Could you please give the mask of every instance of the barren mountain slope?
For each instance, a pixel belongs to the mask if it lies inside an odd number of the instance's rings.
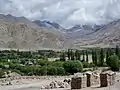
[[[116,44],[120,44],[120,20],[118,20],[113,22],[112,22],[105,26],[99,30],[95,32],[85,36],[85,38],[81,40],[81,39],[76,40],[75,45],[82,46],[90,46],[95,47],[93,46],[104,47],[110,47],[111,46],[112,47],[116,45]]]
[[[13,48],[28,49],[38,49],[43,48],[41,49],[46,48],[59,48],[63,47],[64,41],[63,37],[62,37],[59,35],[44,28],[30,26],[30,25],[18,22],[12,22],[5,20],[0,20],[0,48]]]

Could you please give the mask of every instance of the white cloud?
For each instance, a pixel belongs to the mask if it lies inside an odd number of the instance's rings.
[[[120,18],[120,0],[0,0],[0,13],[16,15],[17,16],[24,16],[32,20],[37,20],[35,19],[42,20],[48,20],[56,22],[60,24],[65,27],[70,27],[76,24],[100,24],[105,23],[114,19],[116,19]]]

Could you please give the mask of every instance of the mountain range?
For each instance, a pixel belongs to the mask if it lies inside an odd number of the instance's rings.
[[[67,29],[64,28],[57,23],[48,21],[42,21],[38,20],[34,21],[28,20],[27,18],[23,17],[16,17],[9,14],[7,15],[0,14],[0,48],[6,48],[33,49],[57,49],[74,48],[93,47],[112,47],[116,45],[116,44],[120,44],[120,20],[117,20],[110,23],[106,25],[76,25],[71,28]]]

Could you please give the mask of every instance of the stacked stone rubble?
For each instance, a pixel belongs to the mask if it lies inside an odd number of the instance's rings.
[[[105,87],[110,86],[115,84],[115,77],[116,77],[115,73],[111,71],[106,71],[108,72],[86,72],[86,74],[80,74],[82,75],[78,74],[74,75],[74,76],[71,80],[71,89],[80,89],[93,86],[98,86]]]
[[[101,73],[98,72],[86,72],[87,78],[87,87],[99,85],[100,83],[100,78],[99,74]]]
[[[91,74],[90,73],[86,73],[87,77],[87,87],[90,87],[91,85]]]
[[[100,84],[100,78],[99,73],[94,74],[96,73],[92,73],[91,78],[91,86],[95,86]]]
[[[53,81],[48,85],[42,86],[41,85],[40,90],[43,89],[48,89],[46,90],[51,89],[49,90],[53,89],[64,88],[70,88],[70,84],[69,86],[68,82],[64,81],[66,82],[57,81]]]
[[[116,76],[114,72],[103,72],[105,73],[101,73],[100,76],[100,85],[101,87],[105,87],[110,86],[115,84],[115,76]]]
[[[75,77],[77,78],[72,78],[71,85],[71,89],[81,89],[81,78],[79,77]]]
[[[71,83],[71,89],[79,89],[87,87],[87,79],[86,75],[82,74],[84,75],[76,75],[76,76],[72,78]]]

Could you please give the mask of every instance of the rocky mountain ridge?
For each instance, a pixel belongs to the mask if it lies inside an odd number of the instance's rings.
[[[38,26],[31,23],[31,24],[26,23],[22,21],[14,21],[14,19],[9,20],[9,19],[6,18],[2,19],[4,18],[0,19],[0,48],[11,48],[28,49],[38,49],[51,48],[55,48],[57,49],[63,47],[64,43],[64,38],[58,34],[51,31],[45,28],[39,27]]]
[[[88,25],[76,25],[69,29],[65,29],[58,24],[53,22],[45,21],[31,21],[27,19],[24,17],[15,17],[11,15],[4,15],[0,14],[0,48],[9,48],[32,49],[42,49],[46,48],[50,49],[57,49],[72,48],[91,47],[104,47],[115,46],[116,44],[120,44],[120,20],[117,20],[110,23],[106,25],[100,25],[102,26],[96,25],[92,26]]]

